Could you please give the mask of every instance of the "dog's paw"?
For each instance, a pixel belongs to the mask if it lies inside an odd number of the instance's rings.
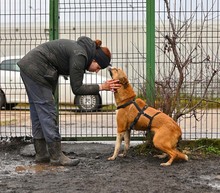
[[[122,153],[120,154],[118,154],[118,156],[124,158],[122,157],[126,157],[126,154]]]
[[[188,161],[189,159],[187,155],[185,155],[185,160]]]
[[[168,162],[164,163],[159,164],[162,166],[170,166],[172,164]]]
[[[156,158],[162,159],[166,158],[168,155],[165,153],[164,153],[160,155],[155,155],[152,157],[158,157]]]
[[[112,156],[113,157],[110,157],[106,160],[112,161],[116,159],[116,158]]]

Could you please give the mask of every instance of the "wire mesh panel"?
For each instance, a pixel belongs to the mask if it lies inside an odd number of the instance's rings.
[[[95,40],[96,39],[102,40],[102,45],[109,47],[112,53],[112,64],[123,68],[129,75],[130,79],[134,86],[138,92],[139,83],[143,84],[145,61],[143,57],[140,53],[144,55],[145,51],[145,1],[105,1],[103,2],[91,0],[78,1],[68,0],[69,1],[59,0],[59,27],[60,25],[59,37],[63,38],[76,40],[81,36],[88,36]],[[60,130],[62,137],[84,138],[95,137],[115,137],[116,131],[115,109],[113,93],[102,91],[99,96],[74,96],[71,91],[68,77],[61,76],[59,82],[59,103],[60,101],[59,118]],[[21,58],[26,53],[33,48],[42,43],[49,40],[49,1],[42,1],[33,0],[29,1],[23,0],[17,1],[13,0],[5,1],[1,1],[1,11],[0,15],[1,25],[1,62],[8,59],[11,64],[12,60]],[[28,105],[26,94],[24,90],[23,84],[20,79],[19,70],[13,71],[10,69],[8,73],[4,72],[1,76],[1,88],[11,109],[2,106],[1,115],[1,136],[27,136],[31,135],[31,130]],[[101,83],[110,78],[108,71],[104,70],[97,75],[85,73],[84,84]],[[8,82],[5,77],[11,78],[16,77],[15,83]],[[15,98],[12,92],[12,87],[15,87]],[[14,97],[16,101],[10,100]],[[17,61],[13,61],[15,66]],[[7,89],[9,93],[5,93]]]
[[[156,1],[156,76],[157,98],[162,99],[158,101],[159,105],[168,114],[178,119],[183,131],[183,138],[191,139],[206,138],[219,138],[220,119],[219,110],[220,87],[219,80],[220,60],[219,56],[220,22],[220,2],[215,0],[175,1],[166,1]],[[175,105],[175,108],[171,108]]]
[[[42,43],[49,40],[49,0],[1,0],[0,7],[0,74],[0,103],[1,107],[0,114],[0,137],[31,136],[31,127],[28,101],[24,85],[20,76],[20,70],[17,64],[20,58],[33,48]],[[6,101],[6,105],[2,104]]]
[[[163,0],[165,1],[155,1],[156,35],[155,41],[156,45],[155,81],[156,93],[156,107],[173,117],[181,126],[184,139],[213,138],[219,138],[220,127],[219,118],[220,79],[219,74],[219,52],[220,20],[219,16],[220,2],[216,0],[174,1]],[[103,1],[93,0],[60,0],[58,4],[59,8],[59,18],[54,22],[59,22],[59,38],[76,40],[81,36],[87,36],[93,39],[101,39],[102,46],[106,46],[112,51],[112,65],[123,69],[127,74],[130,82],[139,97],[146,97],[146,88],[147,84],[146,77],[146,1],[122,0],[107,0]],[[28,102],[25,89],[20,77],[19,68],[15,65],[21,57],[36,46],[49,40],[50,27],[49,23],[50,5],[50,0],[1,0],[0,9],[0,101],[1,108],[0,115],[0,137],[31,136],[31,127]],[[73,140],[104,139],[110,139],[116,135],[116,114],[113,93],[102,90],[99,95],[83,96],[74,96],[70,87],[69,78],[61,76],[59,80],[59,126],[62,137],[72,138]],[[86,73],[84,77],[84,84],[101,83],[111,78],[107,70],[103,70],[97,74]],[[133,132],[132,137],[142,137],[144,133]]]
[[[112,54],[112,58],[111,62],[113,66],[120,67],[127,73],[130,80],[137,92],[141,91],[144,85],[145,65],[146,61],[144,56],[146,52],[145,46],[146,26],[146,1],[108,0],[104,1],[90,0],[60,0],[59,5],[60,26],[59,37],[76,40],[81,36],[88,36],[94,40],[98,39],[102,41],[102,46],[107,46],[110,50]],[[60,120],[61,128],[65,128],[65,132],[62,136],[81,137],[97,137],[110,138],[116,136],[116,116],[114,101],[114,97],[112,93],[108,91],[100,91],[101,105],[106,107],[104,107],[95,112],[72,112],[71,108],[67,111],[60,111]],[[110,78],[109,74],[107,70],[102,70],[95,79],[97,83],[101,83]],[[85,83],[91,84],[91,79],[85,75]],[[143,136],[143,133],[134,132],[133,136]]]

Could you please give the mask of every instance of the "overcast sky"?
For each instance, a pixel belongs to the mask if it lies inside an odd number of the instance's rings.
[[[141,20],[146,20],[145,7],[145,1],[135,0],[106,0],[103,2],[96,0],[60,0],[60,22],[64,21],[72,21],[76,22],[81,21],[115,21],[113,20],[121,21],[125,21],[130,20],[134,21]],[[42,22],[49,22],[49,4],[50,0],[0,0],[0,23]],[[181,18],[185,19],[190,17],[192,13],[197,12],[197,19],[200,19],[204,17],[204,12],[212,11],[210,15],[209,14],[209,19],[219,19],[220,4],[219,0],[170,0],[171,4],[171,10],[179,11],[180,10],[184,12],[181,16]],[[165,10],[164,0],[155,0],[156,16],[156,20],[163,18],[166,14],[166,12],[163,17],[162,11]],[[180,15],[174,13],[172,14],[176,14],[175,17],[180,17]],[[158,11],[160,11],[160,16],[159,18]],[[192,12],[185,12],[189,10]]]

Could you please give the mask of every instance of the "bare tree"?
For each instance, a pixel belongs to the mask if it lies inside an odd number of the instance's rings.
[[[163,31],[156,27],[156,31],[160,38],[163,37],[163,46],[156,44],[157,48],[157,56],[162,57],[164,61],[161,68],[159,66],[160,71],[155,72],[160,77],[156,77],[156,94],[157,98],[155,106],[160,109],[165,113],[172,117],[176,122],[182,115],[190,114],[196,118],[196,110],[209,102],[215,103],[219,105],[220,103],[212,97],[209,93],[210,88],[213,84],[213,80],[220,81],[219,76],[220,65],[219,52],[219,44],[215,43],[215,47],[208,45],[208,41],[204,41],[204,37],[208,38],[206,33],[204,35],[204,30],[208,31],[208,20],[214,20],[214,18],[210,18],[215,2],[208,11],[201,11],[202,15],[200,21],[199,30],[195,23],[198,6],[192,13],[183,19],[177,18],[181,14],[185,14],[181,10],[181,4],[179,10],[179,14],[172,14],[170,3],[172,1],[164,0],[167,17],[167,21],[163,21]],[[210,46],[209,51],[207,51],[207,46]],[[203,9],[203,4],[199,6]]]
[[[170,4],[168,0],[164,0],[166,7],[169,31],[161,32],[157,28],[157,32],[164,37],[164,46],[157,49],[164,54],[169,61],[169,65],[167,68],[167,73],[163,74],[161,79],[156,81],[157,99],[158,105],[162,110],[164,112],[176,120],[182,116],[190,113],[196,117],[196,109],[201,107],[203,101],[220,103],[215,100],[210,100],[208,93],[209,88],[215,77],[217,77],[220,69],[218,54],[219,54],[219,45],[216,50],[212,50],[216,54],[212,54],[212,59],[203,46],[209,42],[203,42],[203,31],[207,26],[206,24],[209,19],[210,10],[204,14],[199,31],[193,36],[194,31],[189,29],[193,29],[194,19],[196,10],[191,14],[189,18],[182,22],[181,25],[176,25],[175,21],[179,20],[171,14]],[[200,90],[200,94],[196,93],[198,85],[202,85]],[[193,42],[186,38],[193,38]],[[187,84],[192,84],[188,88]]]

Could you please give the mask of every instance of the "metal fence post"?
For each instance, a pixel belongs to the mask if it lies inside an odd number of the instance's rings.
[[[58,6],[59,0],[50,0],[50,40],[58,39],[59,37],[59,17]]]
[[[54,40],[59,38],[59,13],[58,6],[59,0],[50,0],[50,11],[49,16],[50,16],[49,20],[50,32],[49,37],[50,35],[50,40]],[[58,92],[59,93],[58,87],[57,85],[54,95],[57,107],[57,115],[59,112],[59,103],[58,98],[59,100],[59,96]],[[59,116],[56,118],[59,119]],[[58,119],[57,121],[59,121]]]
[[[146,25],[147,31],[146,36],[146,81],[147,79],[146,86],[146,91],[147,103],[152,106],[154,106],[155,98],[155,0],[147,0],[146,3],[146,12],[147,10],[146,17]]]

